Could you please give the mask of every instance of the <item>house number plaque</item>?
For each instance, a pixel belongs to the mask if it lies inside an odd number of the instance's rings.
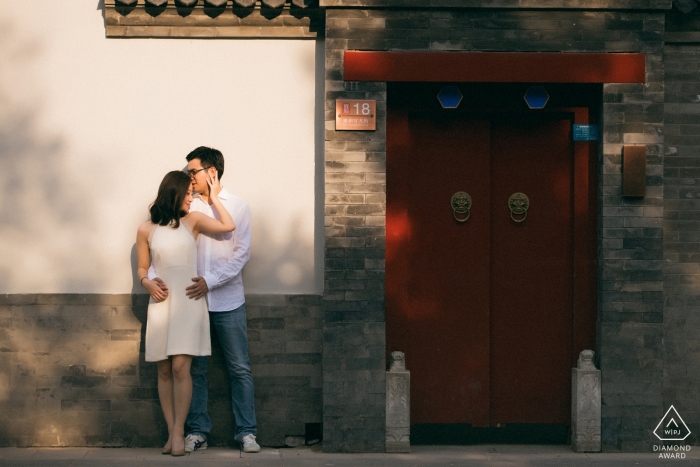
[[[366,131],[376,130],[376,100],[356,100],[336,99],[336,130],[343,130]]]

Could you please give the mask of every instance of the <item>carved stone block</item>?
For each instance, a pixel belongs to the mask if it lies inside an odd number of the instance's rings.
[[[572,449],[576,452],[601,452],[601,371],[595,368],[593,361],[594,352],[590,350],[583,350],[580,355],[577,368],[572,368],[572,402],[571,435]]]
[[[405,370],[404,353],[392,351],[390,369],[386,374],[386,452],[403,453],[410,453],[410,372]]]

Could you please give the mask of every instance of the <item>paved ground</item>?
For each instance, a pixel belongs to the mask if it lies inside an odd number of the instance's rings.
[[[206,466],[299,467],[303,466],[320,467],[364,467],[385,466],[389,467],[440,466],[507,467],[547,467],[552,466],[595,467],[640,467],[664,465],[700,466],[700,447],[687,453],[685,459],[659,459],[658,453],[622,454],[618,453],[586,454],[573,453],[567,446],[480,445],[476,446],[413,446],[411,454],[323,454],[319,446],[284,449],[265,449],[259,454],[245,454],[235,450],[220,448],[212,448],[179,458],[161,455],[157,449],[107,448],[0,448],[0,466],[92,467],[111,466]]]

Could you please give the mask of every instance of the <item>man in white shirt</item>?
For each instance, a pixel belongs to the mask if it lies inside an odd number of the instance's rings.
[[[250,211],[247,202],[224,189],[217,196],[233,218],[237,228],[232,232],[221,234],[199,234],[197,241],[199,277],[193,278],[193,284],[187,288],[187,294],[190,299],[198,300],[207,297],[210,323],[220,342],[231,382],[233,411],[236,427],[234,438],[240,443],[244,452],[260,452],[260,447],[256,441],[256,420],[254,402],[254,388],[248,352],[245,300],[241,274],[243,267],[249,259],[251,238]],[[185,450],[189,452],[207,448],[207,435],[211,432],[212,423],[207,410],[208,392],[206,378],[208,360],[206,356],[193,358],[191,369],[193,388],[192,400],[186,422],[187,432]],[[188,172],[192,178],[195,197],[189,210],[201,212],[218,219],[218,215],[211,206],[207,176],[217,172],[220,180],[224,172],[224,158],[220,151],[206,147],[199,147],[186,156]]]

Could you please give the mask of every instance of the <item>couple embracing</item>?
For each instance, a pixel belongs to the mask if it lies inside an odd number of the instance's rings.
[[[158,362],[158,393],[169,436],[162,453],[176,456],[207,447],[207,436],[213,427],[207,409],[208,395],[206,377],[208,357],[211,353],[210,326],[219,338],[231,383],[233,412],[236,425],[235,438],[246,452],[260,452],[260,447],[256,441],[256,421],[254,403],[254,389],[248,354],[245,302],[241,273],[250,256],[250,212],[247,203],[221,187],[219,180],[224,174],[224,158],[220,151],[206,147],[199,147],[187,155],[187,172],[175,171],[167,173],[160,185],[156,199],[150,208],[151,220],[139,226],[137,236],[138,278],[151,296],[148,308],[145,360]]]

